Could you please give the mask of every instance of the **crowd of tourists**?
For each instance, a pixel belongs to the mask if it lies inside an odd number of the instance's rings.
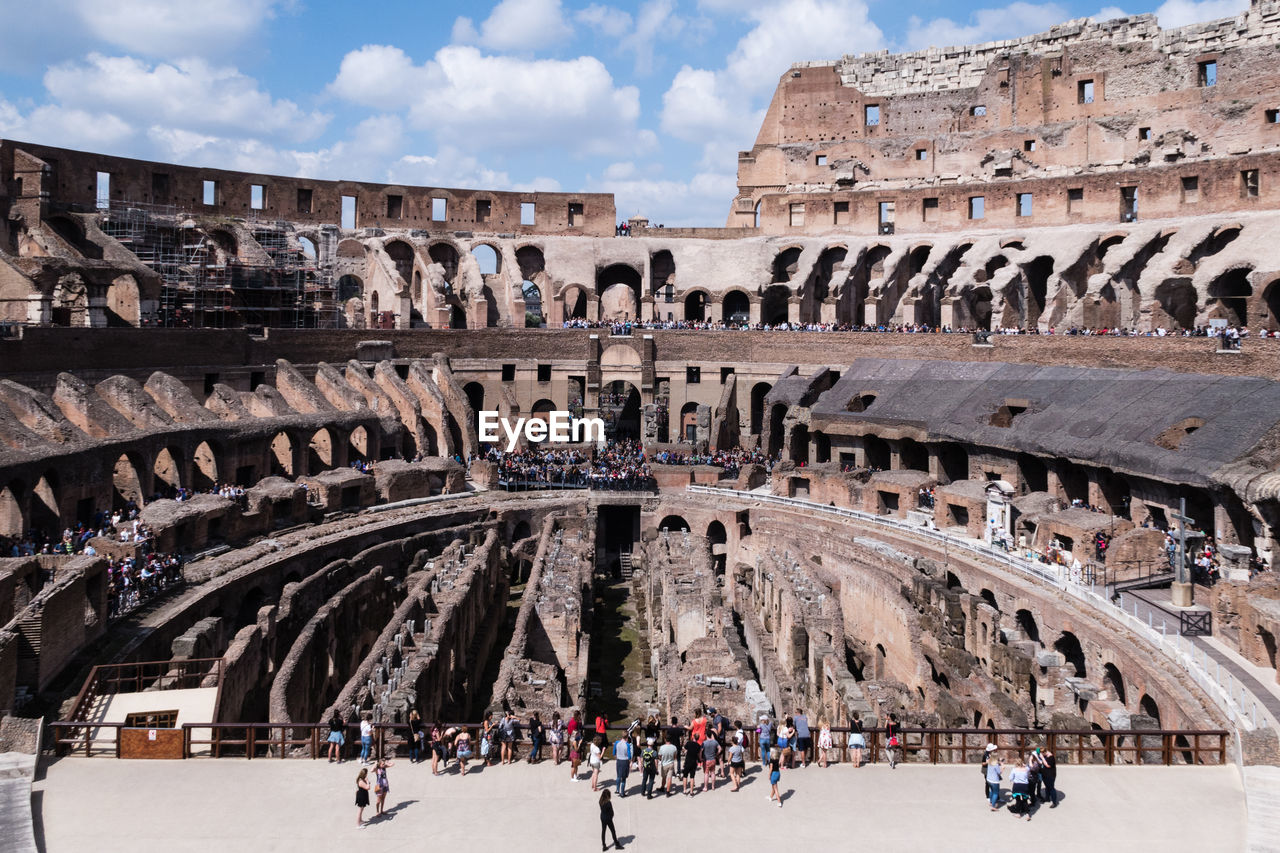
[[[1217,337],[1222,339],[1224,348],[1238,348],[1241,341],[1250,337],[1265,338],[1280,338],[1280,330],[1252,330],[1245,326],[1230,326],[1223,328],[1202,326],[1186,329],[1163,329],[1140,330],[1134,327],[1112,327],[1050,326],[1044,329],[998,326],[990,329],[965,325],[957,326],[922,323],[881,323],[781,322],[770,323],[737,321],[648,320],[626,318],[595,321],[582,318],[571,318],[563,321],[562,328],[589,329],[608,329],[613,336],[629,335],[636,330],[763,331],[868,333],[891,334],[948,334],[971,335],[980,333],[995,336],[1069,336],[1138,338],[1143,337]]]
[[[181,584],[183,580],[183,559],[180,555],[149,552],[138,557],[108,558],[108,618],[124,616],[162,592]]]
[[[761,465],[770,471],[777,460],[755,448],[750,450],[734,448],[700,454],[680,451],[660,451],[653,454],[650,459],[652,464],[689,466],[700,465],[713,466],[723,468],[729,476],[736,477],[743,467],[753,464]]]
[[[1058,801],[1056,786],[1056,757],[1048,749],[1036,748],[1029,755],[1016,757],[1008,766],[1001,763],[997,745],[990,743],[986,747],[981,767],[984,781],[984,795],[993,811],[998,811],[1006,801],[1002,798],[1001,785],[1006,767],[1009,771],[1010,795],[1007,801],[1010,813],[1030,822],[1035,805],[1042,802],[1050,803],[1050,808],[1056,808]]]

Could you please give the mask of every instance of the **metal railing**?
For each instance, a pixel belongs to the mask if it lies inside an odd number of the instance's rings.
[[[1222,730],[1096,730],[946,729],[900,728],[899,761],[926,764],[977,764],[982,762],[987,744],[994,743],[1003,754],[1025,754],[1038,747],[1054,752],[1060,764],[1091,765],[1210,765],[1227,763],[1227,732]],[[329,753],[328,723],[189,723],[183,725],[183,758],[228,758],[321,759]],[[403,724],[374,724],[369,755],[373,759],[406,755],[409,747],[410,728]],[[851,728],[831,727],[832,746],[827,755],[829,762],[848,762],[852,759]],[[886,759],[887,741],[881,728],[863,729],[866,761],[877,762]],[[344,728],[345,744],[340,751],[344,758],[355,758],[361,748],[358,724],[350,723]],[[474,762],[487,760],[479,755],[481,724],[450,723],[443,726],[470,734]],[[752,761],[761,760],[759,739],[755,730],[744,731],[746,752]],[[806,751],[791,749],[793,761],[818,761],[815,730]],[[606,750],[616,739],[629,736],[623,727],[610,727],[604,737]],[[456,758],[451,737],[445,748],[446,760]],[[515,743],[517,750],[531,749],[531,742],[522,738]],[[630,734],[637,747],[644,731],[636,730]],[[116,731],[118,745],[122,723],[104,725]],[[65,751],[67,740],[60,738],[55,743],[60,752]],[[431,755],[431,743],[423,745],[423,758]],[[543,742],[543,756],[550,758],[550,745]],[[488,759],[497,758],[496,743]],[[56,728],[74,724],[55,723]]]
[[[737,498],[745,502],[754,501],[833,515],[864,522],[942,543],[947,548],[969,553],[996,565],[1003,565],[1010,571],[1028,575],[1055,587],[1148,641],[1183,669],[1206,693],[1232,723],[1246,730],[1268,727],[1280,728],[1280,721],[1271,716],[1266,707],[1245,685],[1228,673],[1218,672],[1216,678],[1203,668],[1189,639],[1176,633],[1170,634],[1164,625],[1159,629],[1116,606],[1106,594],[1106,588],[1072,581],[1065,567],[1054,568],[936,530],[910,524],[903,520],[850,509],[768,494],[747,493],[727,488],[691,485],[686,487],[686,492]]]

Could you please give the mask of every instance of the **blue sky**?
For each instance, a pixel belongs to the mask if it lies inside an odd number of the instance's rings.
[[[503,0],[495,3],[281,0],[0,0],[0,136],[147,159],[279,174],[443,186],[614,192],[620,217],[641,213],[667,225],[723,225],[735,190],[736,151],[750,147],[778,78],[791,62],[880,49],[903,50],[1020,36],[1072,18],[1157,12],[1164,27],[1228,16],[1247,8],[1248,0],[1121,0],[1121,7],[1083,0],[1011,3],[863,0],[646,0],[609,3],[574,0]]]

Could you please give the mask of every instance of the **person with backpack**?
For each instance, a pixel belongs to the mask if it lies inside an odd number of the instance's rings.
[[[641,751],[640,759],[642,774],[642,795],[647,799],[652,799],[653,791],[658,772],[658,752],[655,748],[655,738],[646,738],[646,745]]]
[[[884,729],[886,740],[886,753],[891,769],[895,769],[901,750],[901,742],[896,714],[890,713],[885,720]]]

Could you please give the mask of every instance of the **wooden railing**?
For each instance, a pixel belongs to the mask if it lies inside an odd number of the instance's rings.
[[[988,743],[994,743],[1003,757],[1023,755],[1038,747],[1054,752],[1060,764],[1149,765],[1210,765],[1227,763],[1227,731],[1218,730],[1104,730],[934,729],[900,729],[900,762],[937,764],[980,764]],[[184,723],[184,757],[299,758],[321,759],[328,754],[328,724],[308,723],[285,725],[268,723]],[[407,754],[410,728],[402,724],[375,724],[371,752],[376,757]],[[852,758],[848,727],[833,727],[830,761],[849,762]],[[875,762],[886,759],[886,740],[882,729],[865,729],[864,736],[867,746],[864,760]],[[358,723],[346,726],[343,757],[355,758],[361,748]],[[58,734],[59,730],[84,724],[62,722],[50,724],[55,728],[54,742],[61,749],[80,746],[83,740]],[[475,760],[479,760],[480,725],[474,724],[446,724],[470,732]],[[747,755],[754,761],[761,760],[756,732],[746,732]],[[817,761],[817,733],[814,729],[806,756],[795,750],[795,760]],[[610,744],[626,732],[621,728],[609,728],[605,738]],[[517,747],[524,751],[532,745],[523,738]],[[103,728],[122,728],[124,724],[103,724]],[[550,756],[549,745],[544,742],[543,755]]]
[[[212,674],[218,691],[214,706],[216,712],[220,695],[224,663],[222,658],[197,658],[193,659],[98,665],[94,667],[76,699],[68,719],[50,723],[51,741],[59,753],[82,750],[87,757],[101,744],[110,742],[112,738],[103,736],[103,732],[114,732],[114,752],[118,758],[120,729],[127,727],[122,722],[110,723],[91,719],[93,708],[100,697],[125,693],[200,688]]]

